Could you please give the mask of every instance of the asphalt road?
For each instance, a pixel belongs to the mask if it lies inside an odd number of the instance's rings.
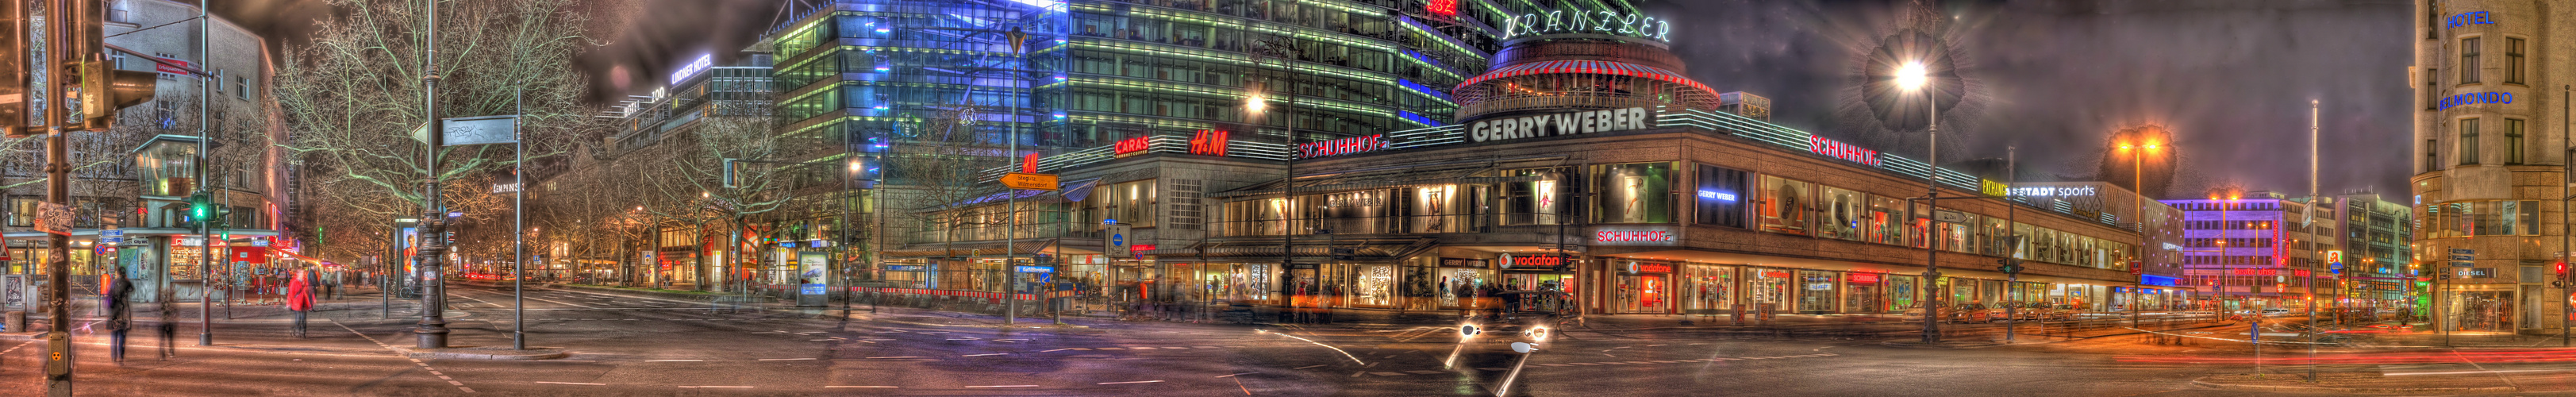
[[[1330,326],[1255,326],[1076,320],[1081,327],[996,328],[979,319],[902,308],[842,321],[831,311],[710,311],[704,304],[567,291],[529,292],[525,310],[531,346],[566,348],[570,358],[536,361],[416,360],[398,357],[386,347],[412,345],[411,319],[382,320],[375,301],[351,302],[314,316],[310,338],[294,338],[274,317],[217,326],[218,347],[194,347],[194,326],[182,327],[180,357],[164,361],[153,355],[154,335],[138,330],[125,365],[107,363],[103,336],[82,336],[78,389],[82,395],[666,395],[820,395],[1387,396],[1490,395],[1520,357],[1498,342],[1461,343],[1448,324],[1349,324]],[[1988,349],[1887,348],[1875,340],[1718,335],[1687,328],[1566,330],[1531,354],[1511,396],[1895,395],[2242,395],[2194,387],[2190,380],[2209,374],[2246,372],[2250,364],[2177,361],[2133,362],[2121,357],[2188,357],[2238,354],[2226,347],[2144,345],[2122,338]],[[511,306],[508,291],[454,286],[453,346],[508,346]],[[0,342],[0,395],[24,395],[42,390],[39,343]],[[1456,366],[1443,367],[1453,350],[1459,352]],[[393,310],[398,317],[414,313],[408,305]]]

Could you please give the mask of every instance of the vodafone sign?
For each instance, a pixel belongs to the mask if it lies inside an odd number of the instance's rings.
[[[1598,245],[1675,245],[1680,241],[1681,232],[1671,227],[1604,227],[1596,228],[1593,234],[1593,244]]]

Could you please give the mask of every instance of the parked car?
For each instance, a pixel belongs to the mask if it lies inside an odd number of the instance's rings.
[[[1477,341],[1521,341],[1540,343],[1547,342],[1557,329],[1569,326],[1581,326],[1584,320],[1571,294],[1554,291],[1512,291],[1500,294],[1493,299],[1501,304],[1497,307],[1474,311],[1461,321],[1458,331],[1462,337]]]
[[[1991,322],[2002,317],[2004,312],[1999,308],[1992,307],[1979,303],[1972,303],[1955,307],[1949,314],[1949,321],[1966,323],[1971,322],[1981,323],[1986,322]]]

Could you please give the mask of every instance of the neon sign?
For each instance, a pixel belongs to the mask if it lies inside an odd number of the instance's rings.
[[[1134,153],[1146,151],[1150,148],[1150,144],[1149,137],[1139,136],[1140,137],[1127,138],[1119,141],[1114,144],[1113,149],[1114,154],[1119,155],[1126,155]]]
[[[1865,165],[1878,166],[1877,151],[1868,149],[1818,136],[1810,135],[1810,148],[1811,152]]]
[[[2094,196],[2097,192],[2093,186],[2076,186],[2066,187],[2043,186],[2011,188],[2014,196],[2037,197],[2074,196]]]
[[[670,82],[675,84],[687,78],[692,77],[700,73],[704,72],[712,66],[711,59],[711,55],[701,55],[700,57],[686,64],[671,74]]]
[[[1670,245],[1679,240],[1680,232],[1668,227],[1651,227],[1647,228],[1627,227],[1597,229],[1593,236],[1595,244],[1614,245]]]
[[[1633,108],[1574,112],[1477,121],[1469,126],[1469,135],[1471,142],[1482,142],[1552,136],[1585,134],[1603,132],[1651,128],[1651,122],[1655,118],[1652,112],[1642,106]]]
[[[1442,16],[1454,17],[1457,13],[1458,4],[1457,0],[1429,0],[1425,6],[1425,11],[1431,14]]]
[[[1229,132],[1218,130],[1199,130],[1189,144],[1189,153],[1195,155],[1226,156]]]
[[[1373,134],[1364,136],[1352,137],[1299,144],[1297,154],[1299,158],[1313,158],[1352,154],[1376,151],[1388,148],[1388,141],[1384,138],[1384,134]]]
[[[2511,92],[2478,92],[2453,95],[2442,99],[2439,108],[2446,109],[2457,106],[2475,104],[2510,104],[2514,98]]]
[[[1570,13],[1563,11],[1550,11],[1543,14],[1527,14],[1504,18],[1504,40],[1533,35],[1568,33],[1612,34],[1667,41],[1671,26],[1667,20],[1631,14],[1624,15],[1608,11],[1577,11]]]
[[[2445,18],[2445,23],[2446,29],[2462,27],[2469,25],[2482,24],[2496,24],[2489,12],[2480,11],[2478,12],[2467,12],[2458,14]]]

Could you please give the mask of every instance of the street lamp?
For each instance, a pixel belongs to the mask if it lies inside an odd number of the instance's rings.
[[[1924,64],[1918,61],[1905,63],[1895,73],[1895,82],[1900,88],[1910,92],[1922,92],[1931,111],[1927,125],[1927,186],[1926,207],[1934,216],[1935,222],[1929,224],[1923,235],[1926,254],[1923,278],[1932,296],[1927,297],[1922,340],[1926,343],[1938,343],[1940,338],[1938,324],[1940,307],[1938,303],[1940,273],[1937,265],[1938,241],[1936,234],[1938,228],[1937,215],[1938,184],[1939,179],[1937,139],[1937,95],[1927,88],[1931,80]]]
[[[2145,265],[2145,252],[2151,245],[2147,240],[2148,234],[2143,225],[2147,216],[2143,201],[2144,192],[2143,185],[2143,161],[2149,153],[2160,149],[2160,143],[2141,137],[2143,144],[2124,143],[2119,147],[2123,152],[2127,152],[2133,159],[2133,203],[2137,216],[2135,223],[2138,236],[2138,257],[2133,258],[2129,266],[2136,267]],[[2137,291],[2143,287],[2143,280],[2138,280],[2131,289],[2129,306],[2131,310],[2132,324],[2133,328],[2139,325],[2141,296]],[[2138,273],[2143,274],[2143,269],[2135,269]],[[2141,129],[2140,134],[2146,133]]]

